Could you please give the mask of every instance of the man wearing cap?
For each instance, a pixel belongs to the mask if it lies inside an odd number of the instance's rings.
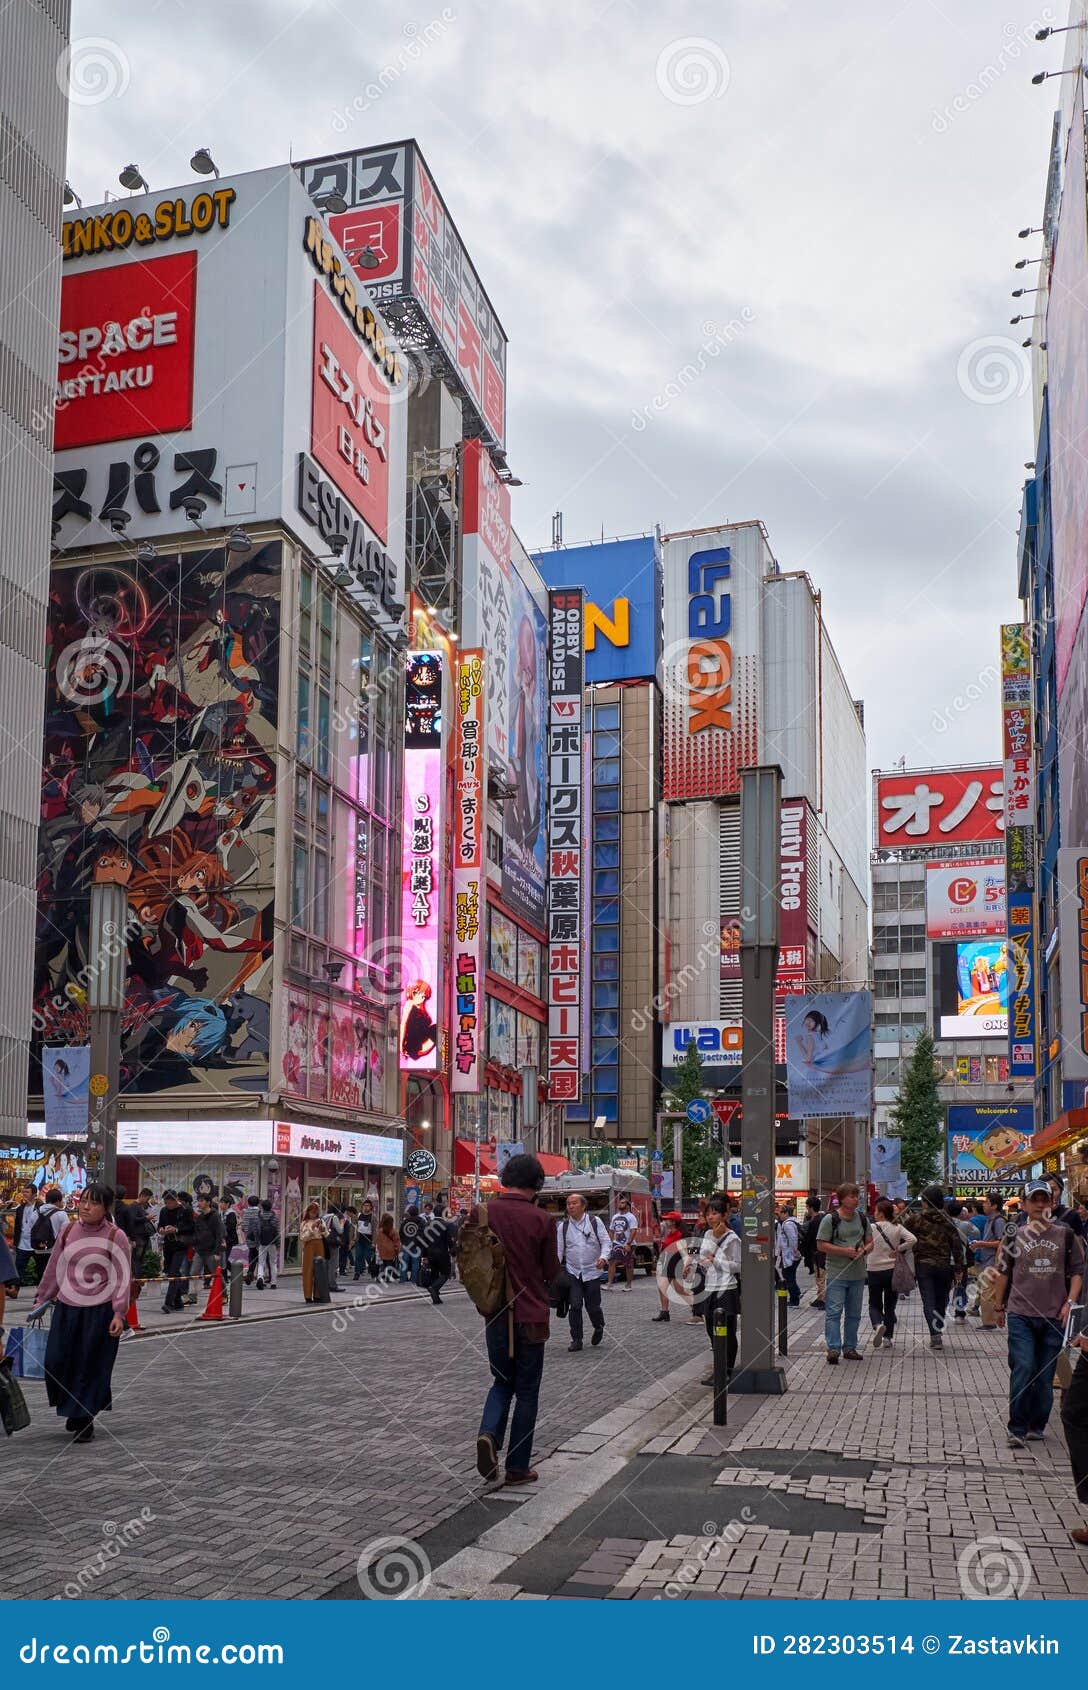
[[[1068,1227],[1052,1219],[1050,1186],[1044,1179],[1028,1185],[1024,1203],[1025,1220],[1002,1238],[995,1273],[994,1307],[998,1325],[1007,1327],[1010,1376],[1008,1448],[1023,1448],[1026,1440],[1042,1440],[1053,1405],[1053,1378],[1070,1304],[1079,1300],[1084,1270],[1084,1250],[1081,1241]]]

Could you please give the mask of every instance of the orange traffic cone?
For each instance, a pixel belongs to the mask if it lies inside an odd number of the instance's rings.
[[[223,1305],[223,1276],[221,1266],[217,1266],[215,1271],[206,1306],[199,1319],[206,1321],[220,1321],[224,1320]]]
[[[126,1319],[126,1323],[128,1330],[136,1332],[143,1329],[138,1319],[137,1304],[137,1297],[133,1295],[128,1308]]]

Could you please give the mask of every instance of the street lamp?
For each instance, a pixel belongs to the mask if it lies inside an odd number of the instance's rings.
[[[128,897],[124,887],[113,883],[92,885],[90,892],[90,971],[88,991],[90,1022],[90,1070],[88,1110],[88,1172],[93,1178],[115,1188],[117,1152],[117,1100],[120,1060],[120,1018],[124,1005],[127,958],[126,930],[128,917]]]

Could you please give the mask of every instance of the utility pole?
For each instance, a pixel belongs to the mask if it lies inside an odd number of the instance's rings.
[[[127,941],[128,899],[124,888],[115,884],[93,884],[90,890],[90,971],[88,993],[90,1024],[90,1064],[87,1153],[88,1179],[116,1188],[117,1164],[117,1098],[119,1083],[121,1014],[123,1009],[127,966]]]
[[[775,1358],[774,1262],[775,1228],[774,1205],[775,1102],[774,999],[779,947],[781,772],[777,766],[764,766],[741,771],[741,953],[743,1045],[742,1090],[742,1184],[741,1191],[742,1255],[739,1363],[731,1387],[734,1392],[780,1394],[786,1389],[785,1375]]]

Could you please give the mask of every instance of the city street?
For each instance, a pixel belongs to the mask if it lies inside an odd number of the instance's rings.
[[[1088,1598],[1088,1563],[1066,1535],[1077,1521],[1057,1407],[1045,1442],[1014,1453],[1003,1447],[1007,1380],[1004,1338],[969,1321],[953,1327],[942,1355],[928,1349],[916,1296],[907,1301],[897,1345],[832,1371],[824,1362],[820,1317],[808,1302],[790,1320],[789,1392],[782,1398],[731,1398],[728,1428],[711,1427],[705,1334],[682,1318],[653,1326],[654,1288],[641,1279],[633,1292],[605,1295],[608,1336],[600,1349],[569,1355],[565,1327],[554,1329],[545,1370],[537,1454],[541,1482],[531,1493],[488,1490],[475,1473],[473,1440],[486,1383],[478,1316],[455,1285],[440,1310],[399,1293],[358,1310],[345,1300],[301,1318],[188,1330],[123,1343],[115,1377],[116,1405],[90,1448],[71,1448],[37,1384],[28,1386],[35,1426],[6,1449],[7,1504],[25,1528],[5,1542],[0,1577],[10,1596],[185,1597],[414,1595],[429,1598],[982,1597]],[[113,1499],[92,1516],[92,1497]]]

